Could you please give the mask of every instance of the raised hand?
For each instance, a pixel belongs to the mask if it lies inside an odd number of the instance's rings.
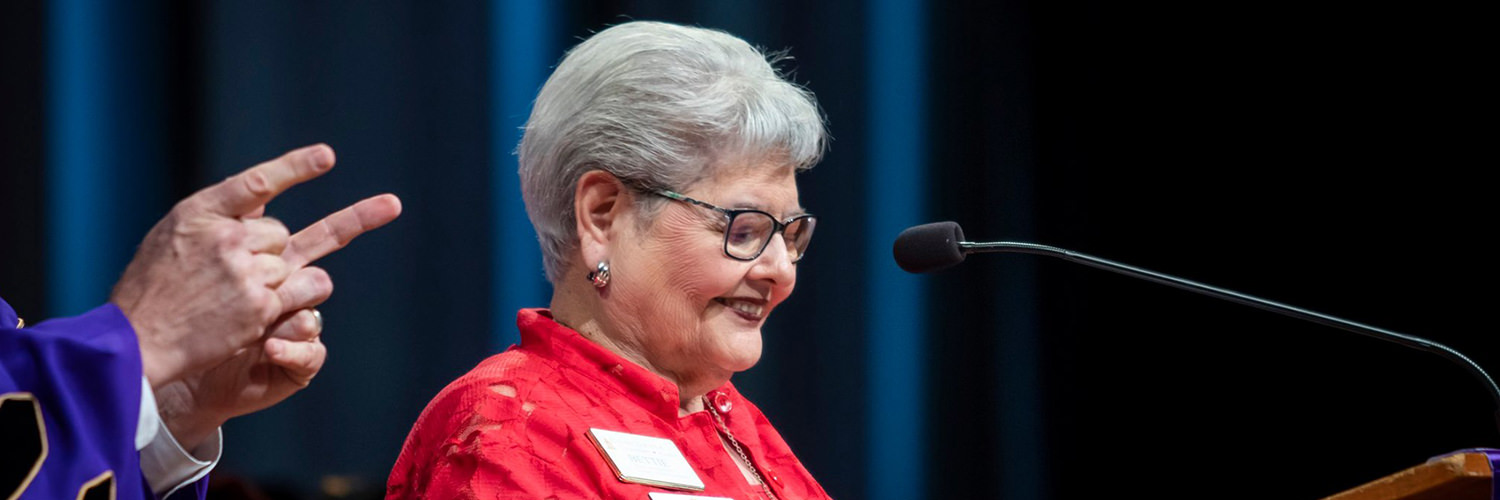
[[[368,198],[324,218],[290,237],[280,257],[292,270],[276,292],[286,312],[265,331],[264,337],[222,363],[200,373],[191,374],[179,381],[156,389],[158,408],[174,437],[187,449],[192,449],[228,419],[257,411],[276,404],[307,385],[322,367],[327,351],[320,339],[322,320],[314,307],[324,302],[332,293],[332,282],[325,270],[306,265],[343,247],[358,236],[394,220],[401,211],[400,200],[389,194]]]
[[[283,315],[282,297],[275,291],[295,269],[281,256],[289,243],[287,229],[275,219],[261,217],[268,202],[292,186],[326,173],[334,164],[333,151],[322,144],[302,148],[249,169],[194,194],[178,203],[144,238],[136,254],[112,292],[109,300],[123,311],[138,335],[144,374],[155,388],[215,365],[260,338],[269,326]]]

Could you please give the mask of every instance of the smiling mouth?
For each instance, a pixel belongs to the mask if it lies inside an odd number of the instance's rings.
[[[719,303],[727,308],[732,310],[749,319],[756,320],[762,319],[765,308],[763,304],[746,300],[723,298],[715,298],[714,301]]]

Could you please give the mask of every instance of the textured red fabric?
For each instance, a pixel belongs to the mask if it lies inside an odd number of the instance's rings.
[[[678,389],[673,383],[601,347],[553,320],[546,309],[524,309],[517,314],[522,343],[481,362],[478,366],[446,387],[430,402],[413,427],[394,466],[387,485],[386,499],[646,499],[651,491],[691,493],[620,481],[586,435],[590,427],[670,439],[677,445],[707,487],[705,491],[691,494],[747,499],[766,498],[759,486],[749,484],[718,436],[714,419],[706,410],[678,417]],[[729,403],[723,419],[779,498],[786,500],[829,498],[765,417],[729,383],[708,394],[722,408]]]

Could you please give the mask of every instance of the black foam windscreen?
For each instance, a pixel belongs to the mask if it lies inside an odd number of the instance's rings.
[[[957,222],[943,221],[914,226],[905,230],[896,238],[893,248],[893,252],[896,262],[903,270],[913,273],[924,273],[948,268],[965,260],[965,254],[958,244],[965,238]]]

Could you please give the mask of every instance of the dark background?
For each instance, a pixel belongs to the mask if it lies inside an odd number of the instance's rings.
[[[1053,245],[1447,344],[1487,367],[1500,366],[1490,312],[1493,187],[1481,172],[1494,166],[1493,31],[1476,3],[1169,2],[1001,1],[919,5],[926,92],[916,127],[923,131],[923,220],[957,220],[972,240],[1016,240]],[[1046,257],[1008,254],[973,256],[962,266],[921,278],[919,304],[872,304],[870,278],[895,267],[880,251],[896,234],[868,234],[868,214],[883,201],[863,187],[886,174],[873,166],[869,66],[882,55],[866,53],[883,35],[866,22],[875,2],[573,2],[559,2],[539,53],[547,64],[590,32],[627,19],[658,19],[725,29],[759,46],[792,49],[796,79],[819,95],[835,139],[825,162],[802,177],[802,203],[823,217],[815,249],[801,265],[799,292],[770,320],[763,363],[734,381],[763,408],[826,489],[837,498],[894,498],[869,486],[874,477],[904,477],[930,498],[1067,499],[1138,493],[1156,498],[1319,498],[1460,448],[1500,446],[1492,399],[1474,378],[1437,356],[1347,332]],[[371,193],[394,191],[406,204],[402,218],[324,261],[338,289],[327,305],[329,362],[313,386],[278,407],[227,424],[225,457],[215,474],[223,499],[239,484],[277,498],[376,497],[413,419],[442,386],[509,342],[495,305],[495,254],[535,243],[496,236],[493,205],[519,196],[494,187],[514,172],[513,137],[495,129],[496,89],[494,5],[475,2],[154,2],[97,8],[120,41],[98,86],[129,106],[110,126],[152,154],[121,155],[96,167],[160,194],[119,198],[89,224],[112,229],[92,305],[101,302],[141,234],[181,196],[238,170],[310,142],[328,142],[338,152],[339,168],[272,203],[271,212],[295,228]],[[0,293],[30,322],[83,310],[59,301],[55,242],[57,185],[89,180],[48,176],[57,156],[52,50],[69,36],[48,22],[73,4],[19,1],[0,6],[0,260]],[[921,429],[893,430],[921,436],[908,470],[870,470],[871,416],[882,411],[871,399],[870,310],[881,307],[920,308],[919,349]]]

